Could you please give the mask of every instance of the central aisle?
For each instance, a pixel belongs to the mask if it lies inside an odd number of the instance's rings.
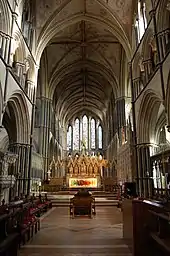
[[[41,222],[41,231],[36,235],[32,241],[21,249],[20,254],[22,256],[68,256],[86,256],[90,255],[95,256],[129,256],[131,255],[129,251],[122,238],[122,222],[120,210],[115,207],[99,207],[96,209],[97,215],[92,219],[85,217],[78,217],[72,220],[69,216],[68,208],[66,207],[57,208],[52,208],[43,218]]]

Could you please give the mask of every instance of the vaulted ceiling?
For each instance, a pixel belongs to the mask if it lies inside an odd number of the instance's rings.
[[[45,81],[46,88],[44,90],[53,100],[58,116],[65,121],[76,116],[80,111],[90,111],[96,115],[102,120],[104,120],[107,107],[112,91],[115,98],[119,97],[121,89],[124,83],[122,77],[125,64],[125,60],[127,60],[130,30],[131,14],[131,0],[103,1],[105,0],[80,0],[60,1],[62,0],[40,1],[37,0],[37,8],[39,5],[39,10],[37,14],[37,40],[39,43],[37,47],[37,53],[42,52],[41,60],[40,64],[41,74]]]

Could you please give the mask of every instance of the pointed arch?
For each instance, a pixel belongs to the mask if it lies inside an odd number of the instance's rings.
[[[143,47],[141,53],[142,51],[144,60],[146,60],[150,58],[150,52],[151,42],[154,37],[154,33],[152,29],[148,29],[145,34],[145,37],[143,43]]]
[[[13,51],[14,51],[13,53],[15,56],[15,61],[19,62],[24,63],[24,62],[26,55],[26,51],[25,44],[22,37],[21,36],[20,31],[15,31],[14,35],[13,33],[13,38],[12,47],[14,48]]]
[[[86,148],[88,148],[88,120],[87,115],[84,115],[82,121],[82,140]]]
[[[94,118],[91,119],[90,128],[90,135],[91,149],[95,149],[96,145],[96,123]]]
[[[79,150],[80,146],[80,122],[79,118],[76,118],[74,125],[73,132],[73,147],[75,150]]]
[[[72,127],[73,126],[69,125],[67,133],[67,150],[70,150],[72,147]]]
[[[99,149],[102,149],[103,147],[103,130],[101,125],[99,125],[98,130],[98,145]]]
[[[139,112],[137,125],[138,137],[138,143],[155,143],[156,141],[156,133],[155,135],[156,129],[156,124],[159,116],[157,115],[161,112],[159,112],[162,102],[161,98],[153,91],[151,90],[147,90],[144,94],[144,95],[141,102]]]
[[[26,101],[25,97],[21,91],[17,91],[12,94],[7,103],[3,119],[3,123],[8,133],[9,139],[9,140],[13,142],[22,143],[28,144],[29,142],[30,123],[28,107]]]

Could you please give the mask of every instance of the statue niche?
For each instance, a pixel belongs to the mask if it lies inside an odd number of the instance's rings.
[[[91,163],[89,166],[88,172],[89,170],[89,172],[90,177],[93,173],[93,167]]]
[[[55,166],[53,166],[51,170],[51,175],[53,179],[55,176]]]
[[[74,174],[76,174],[76,176],[79,172],[79,168],[77,164],[76,164],[74,168]]]
[[[83,175],[87,174],[86,173],[86,166],[84,162],[81,164],[81,170],[80,174]]]
[[[101,175],[101,166],[105,166],[107,161],[98,157],[93,157],[95,156],[90,157],[86,155],[80,155],[80,156],[72,158],[71,156],[69,160],[67,163],[68,172],[68,176],[70,175],[71,177],[75,176],[75,177],[79,176],[82,178],[92,177]]]
[[[94,174],[97,175],[98,173],[98,167],[96,163],[94,166]]]
[[[69,170],[69,173],[72,174],[73,174],[73,169],[74,171],[73,166],[71,163]]]

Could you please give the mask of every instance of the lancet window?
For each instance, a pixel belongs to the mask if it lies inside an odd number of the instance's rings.
[[[83,132],[82,139],[82,143],[84,143],[84,145],[87,149],[88,147],[88,120],[86,115],[84,115],[83,118],[82,128]]]
[[[67,150],[80,151],[83,149],[87,151],[93,151],[93,152],[98,149],[102,149],[103,145],[102,127],[99,120],[96,119],[92,117],[86,116],[88,115],[84,115],[80,117],[77,117],[74,121],[70,121],[69,124],[67,131]]]
[[[67,150],[70,150],[71,149],[72,141],[72,128],[71,124],[68,128],[67,137]]]
[[[101,138],[103,137],[102,134],[102,128],[100,125],[98,129],[99,130],[99,134],[98,139],[99,139],[98,143],[99,145],[99,149],[102,149],[102,145],[103,147],[102,143],[103,139]]]
[[[74,147],[72,147],[76,150],[79,150],[80,146],[80,122],[78,118],[75,120],[75,122],[73,130],[73,143]]]
[[[95,129],[96,131],[95,125],[95,121],[93,118],[91,121],[91,147],[92,149],[95,148],[96,144],[95,142],[96,136],[95,137],[96,134]]]

